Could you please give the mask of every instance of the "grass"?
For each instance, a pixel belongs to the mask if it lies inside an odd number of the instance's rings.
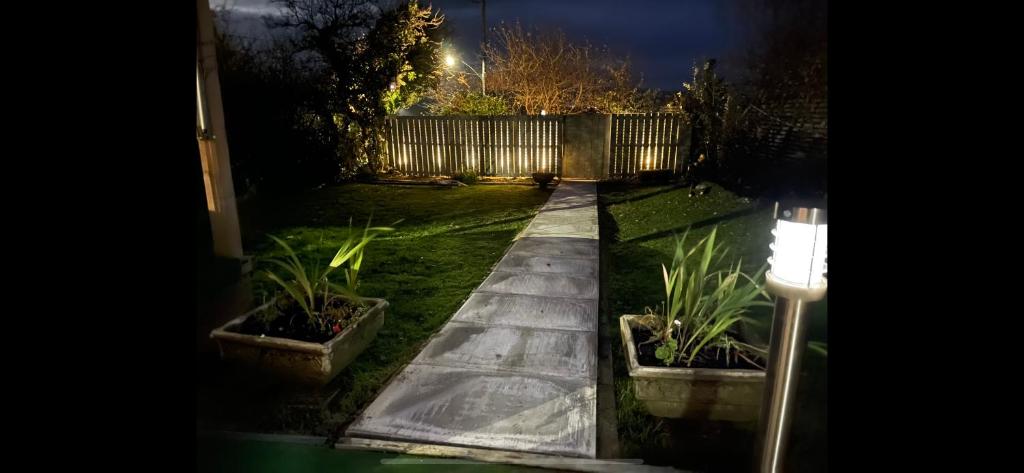
[[[475,472],[498,473],[536,473],[539,469],[500,464],[486,464],[465,460],[436,458],[394,453],[357,450],[341,450],[310,442],[300,442],[290,439],[263,439],[253,436],[208,436],[197,437],[197,472],[225,472],[270,473],[286,472],[299,473],[333,471],[371,472],[382,473],[428,473],[442,471],[446,473],[468,473]]]
[[[599,203],[602,233],[603,287],[602,320],[612,337],[619,432],[624,458],[641,458],[650,463],[704,471],[749,471],[753,457],[754,427],[728,423],[695,423],[649,416],[634,396],[623,359],[617,319],[624,314],[642,314],[647,306],[652,308],[664,299],[661,264],[671,262],[675,247],[674,235],[681,235],[691,227],[689,242],[699,241],[717,224],[719,241],[730,248],[726,263],[742,258],[744,270],[753,272],[767,260],[771,240],[772,202],[759,202],[735,195],[714,184],[706,196],[688,197],[689,188],[669,186],[636,187],[619,184],[601,184]],[[801,376],[787,471],[824,471],[826,467],[826,359],[809,350],[805,355]],[[811,305],[808,340],[826,341],[827,300]],[[749,336],[766,344],[772,313],[767,309],[754,315],[762,326],[748,329]]]
[[[247,202],[239,209],[246,253],[256,255],[259,274],[259,258],[281,256],[281,250],[265,235],[270,234],[286,240],[305,262],[328,262],[340,244],[351,217],[358,228],[372,216],[374,225],[389,225],[402,218],[395,232],[379,238],[368,247],[361,274],[361,295],[388,299],[391,309],[374,343],[334,380],[328,390],[339,392],[323,412],[314,410],[303,415],[269,406],[255,407],[230,404],[204,410],[211,417],[230,418],[229,427],[263,431],[300,433],[335,437],[399,369],[414,358],[428,338],[440,328],[487,275],[515,237],[529,222],[551,193],[526,186],[483,185],[457,188],[350,184],[306,192],[289,198]],[[274,289],[272,284],[258,277],[254,282],[257,302]],[[251,416],[249,423],[238,419]],[[223,429],[224,422],[213,424]]]

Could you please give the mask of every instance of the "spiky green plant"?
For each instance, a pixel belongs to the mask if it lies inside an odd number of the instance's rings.
[[[347,239],[329,264],[329,268],[338,268],[347,262],[348,266],[344,270],[346,285],[342,286],[328,282],[330,288],[350,297],[358,299],[359,273],[361,269],[367,244],[381,234],[393,231],[393,227],[370,227],[369,220],[364,230],[362,236],[357,238],[352,229],[350,219],[350,228]]]
[[[270,270],[265,271],[266,276],[284,290],[303,310],[312,322],[318,321],[321,312],[337,293],[361,305],[363,301],[358,292],[358,277],[367,245],[382,234],[394,231],[393,227],[371,227],[369,220],[361,235],[354,231],[350,220],[348,236],[326,268],[320,268],[319,263],[309,269],[304,265],[290,246],[278,237],[269,235],[285,252],[285,259],[271,258],[266,261],[283,269],[291,278],[282,277]],[[346,285],[333,284],[328,277],[336,269],[344,266]]]
[[[760,281],[767,266],[763,266],[751,277],[741,271],[742,260],[725,270],[711,270],[720,263],[727,251],[716,244],[717,226],[710,234],[687,251],[686,246],[688,231],[678,240],[670,270],[662,264],[662,271],[666,296],[661,315],[650,311],[638,321],[652,331],[653,337],[644,343],[658,343],[655,356],[668,366],[679,360],[689,367],[699,357],[713,351],[716,359],[724,352],[727,365],[741,357],[756,365],[751,355],[755,352],[763,353],[765,349],[738,341],[732,334],[738,322],[753,322],[747,315],[754,306],[773,306]]]

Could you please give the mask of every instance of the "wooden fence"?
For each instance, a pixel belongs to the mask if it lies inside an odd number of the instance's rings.
[[[674,114],[637,114],[635,115],[612,115],[611,131],[610,158],[608,172],[613,178],[634,175],[641,170],[670,169],[679,174],[685,169],[686,153],[690,150],[688,145],[689,129],[682,115]]]
[[[566,122],[574,116],[513,116],[491,117],[459,116],[393,116],[388,118],[387,149],[389,166],[404,174],[420,176],[447,176],[471,170],[482,176],[526,177],[535,171],[552,172],[562,177]],[[636,175],[640,170],[669,169],[679,174],[684,171],[689,148],[690,129],[680,114],[636,114],[632,115],[606,115],[605,125],[589,126],[582,132],[576,127],[570,138],[585,151],[577,159],[595,160],[590,167],[604,169],[600,174],[604,177],[626,177]]]
[[[404,174],[424,176],[442,176],[471,170],[483,176],[502,176],[507,177],[528,176],[537,171],[561,173],[563,117],[543,116],[470,117],[397,116],[388,118],[388,152],[391,166]]]

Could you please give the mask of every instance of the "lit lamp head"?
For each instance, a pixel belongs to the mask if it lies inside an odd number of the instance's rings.
[[[825,210],[813,208],[796,208],[784,212],[781,218],[777,218],[775,227],[772,231],[775,240],[770,246],[772,253],[768,260],[770,268],[766,275],[766,286],[769,291],[778,296],[806,301],[815,301],[823,298],[827,290],[827,228]]]
[[[446,54],[445,58],[445,62],[446,66],[450,68],[454,66],[456,62],[456,58],[451,54]]]

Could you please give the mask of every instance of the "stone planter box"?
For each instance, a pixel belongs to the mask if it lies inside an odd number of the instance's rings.
[[[373,340],[384,321],[388,304],[387,300],[367,298],[369,307],[360,318],[333,338],[323,343],[317,343],[277,337],[241,334],[237,330],[245,319],[271,307],[272,301],[249,312],[212,331],[210,337],[218,343],[222,360],[237,362],[254,369],[295,383],[321,386],[326,384],[353,361]]]
[[[620,329],[628,369],[637,398],[643,403],[651,415],[669,418],[682,418],[694,420],[715,420],[747,423],[758,421],[766,372],[759,370],[652,367],[640,365],[631,327],[638,315],[623,315],[620,319]]]

